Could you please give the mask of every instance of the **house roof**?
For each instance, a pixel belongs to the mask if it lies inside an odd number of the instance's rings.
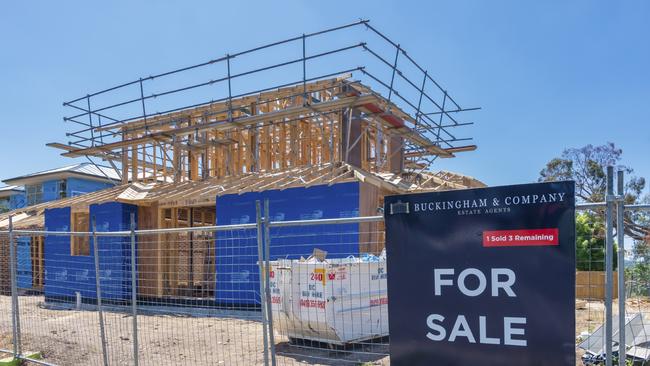
[[[33,184],[52,179],[62,179],[76,176],[83,177],[88,179],[104,181],[120,181],[120,174],[114,169],[110,167],[100,166],[90,163],[84,162],[86,163],[81,163],[29,174],[3,180],[5,184],[22,185]]]
[[[483,183],[471,177],[445,171],[437,172],[425,172],[415,175],[368,172],[345,163],[328,163],[317,166],[294,168],[271,172],[252,172],[240,177],[212,178],[200,181],[191,181],[179,183],[153,183],[149,184],[135,183],[122,185],[69,198],[39,204],[0,215],[0,230],[6,230],[8,223],[7,217],[11,214],[20,220],[14,222],[15,229],[25,229],[42,228],[44,224],[44,210],[52,208],[70,207],[74,211],[86,211],[91,204],[118,202],[133,204],[140,206],[148,206],[156,204],[161,207],[203,206],[214,205],[217,196],[229,194],[242,194],[247,192],[333,184],[356,181],[365,182],[377,187],[389,193],[402,193],[485,187]]]
[[[0,187],[0,198],[10,197],[11,196],[17,194],[23,193],[24,191],[24,187],[18,186],[3,186],[5,187]]]

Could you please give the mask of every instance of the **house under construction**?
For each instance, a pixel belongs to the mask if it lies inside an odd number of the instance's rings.
[[[11,211],[14,228],[59,231],[89,231],[92,218],[104,232],[129,229],[129,215],[135,213],[138,229],[178,228],[254,222],[254,200],[273,198],[274,219],[285,220],[377,215],[387,194],[482,187],[482,183],[467,176],[444,171],[432,172],[433,161],[477,148],[457,136],[456,129],[472,124],[458,120],[460,115],[477,108],[462,108],[406,51],[364,21],[287,39],[198,64],[125,83],[64,103],[73,113],[64,121],[76,127],[67,134],[69,142],[48,144],[63,151],[62,155],[109,165],[120,173],[120,183],[113,188]],[[153,235],[137,243],[139,296],[161,298],[218,298],[231,279],[220,276],[219,248],[213,233],[198,235],[171,233]],[[70,264],[65,273],[92,268],[93,256],[88,238],[48,236],[33,255],[40,280],[34,285],[55,297],[73,296],[58,268],[48,269],[48,256]],[[340,255],[380,252],[383,248],[380,223],[359,223],[356,245],[340,250]],[[0,229],[8,228],[7,214],[0,216]],[[369,40],[347,44],[357,33]],[[115,258],[129,255],[117,246]],[[42,243],[43,237],[34,236],[33,243]]]

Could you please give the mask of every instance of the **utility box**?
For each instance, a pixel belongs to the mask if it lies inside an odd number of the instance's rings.
[[[360,258],[329,259],[322,262],[312,259],[307,261],[289,260],[278,260],[270,263],[270,284],[274,330],[293,339],[302,339],[339,345],[343,345],[386,336],[389,334],[388,321],[387,276],[385,257],[373,257],[371,261]]]

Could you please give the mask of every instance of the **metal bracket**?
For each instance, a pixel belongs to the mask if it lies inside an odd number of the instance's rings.
[[[606,202],[615,202],[613,203],[624,201],[625,197],[624,195],[606,195]]]

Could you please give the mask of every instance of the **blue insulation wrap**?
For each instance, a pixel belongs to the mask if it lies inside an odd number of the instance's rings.
[[[271,221],[308,220],[359,216],[359,182],[351,182],[329,186],[325,185],[274,190],[219,196],[216,200],[217,225],[226,225],[252,223],[256,221],[256,200],[269,200]],[[228,305],[254,305],[260,303],[257,240],[257,230],[217,231],[216,252],[216,302]],[[336,225],[318,225],[271,228],[270,261],[281,258],[296,259],[310,256],[315,248],[327,251],[327,258],[337,258],[359,255],[359,224],[338,224]]]
[[[97,238],[99,246],[100,277],[102,289],[102,297],[106,299],[123,300],[131,299],[131,271],[130,236],[117,236],[111,237],[101,236]],[[137,223],[137,206],[114,202],[90,205],[90,218],[96,219],[96,227],[98,232],[121,231],[130,231],[130,216],[133,212]]]
[[[79,291],[85,297],[92,297],[95,293],[93,257],[89,256],[71,256],[70,236],[60,236],[46,235],[44,249],[44,263],[45,273],[44,290],[46,301],[50,298],[61,299],[69,301],[75,301],[75,292]],[[70,231],[71,217],[71,212],[70,208],[45,209],[45,231]],[[92,252],[92,241],[91,243],[91,254]]]
[[[18,237],[16,240],[17,276],[17,287],[20,289],[32,289],[32,272],[31,249],[31,237]]]
[[[96,291],[94,257],[94,241],[90,239],[90,255],[71,255],[71,238],[67,236],[55,236],[47,235],[45,239],[44,259],[45,273],[45,280],[44,289],[46,300],[67,301],[74,302],[76,297],[76,292],[80,292],[84,301],[93,302],[96,298]],[[98,237],[101,287],[103,298],[109,300],[126,300],[130,298],[130,237]],[[98,232],[127,230],[130,226],[130,216],[132,212],[137,214],[137,206],[119,203],[104,203],[90,206],[90,218],[95,218]],[[45,209],[45,226],[47,231],[70,231],[71,215],[70,208]]]

